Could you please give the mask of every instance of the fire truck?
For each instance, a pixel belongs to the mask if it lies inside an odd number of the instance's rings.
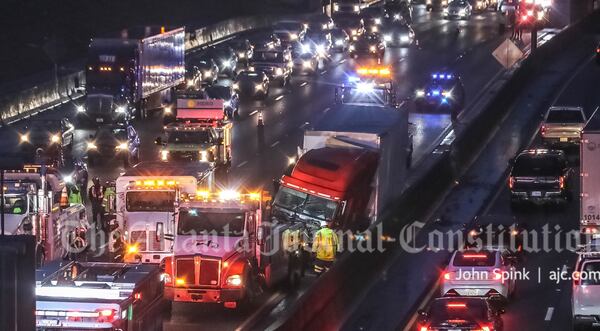
[[[86,238],[86,232],[89,227],[85,207],[80,204],[64,207],[60,207],[61,193],[63,199],[66,198],[65,182],[58,170],[52,167],[44,167],[40,165],[25,165],[22,170],[5,170],[4,190],[5,214],[5,234],[12,235],[28,234],[36,236],[36,262],[38,266],[50,261],[61,258],[67,258],[81,252],[87,247]]]
[[[262,286],[268,287],[283,281],[289,281],[296,285],[302,273],[298,248],[285,249],[282,243],[284,230],[291,228],[289,223],[268,223],[268,209],[270,198],[265,193],[257,192],[241,193],[230,189],[219,192],[200,191],[196,196],[182,202],[177,216],[175,240],[173,256],[165,258],[165,295],[169,300],[177,302],[221,303],[229,309],[245,303],[260,292]]]
[[[51,263],[36,271],[36,309],[35,313],[37,330],[132,330],[147,331],[162,330],[162,322],[158,319],[164,302],[160,272],[158,266],[135,264],[90,262],[73,262],[65,263]]]
[[[172,244],[174,237],[174,228],[177,206],[182,196],[195,194],[198,188],[213,186],[213,167],[207,163],[186,163],[182,164],[154,162],[142,162],[128,170],[116,180],[116,220],[117,226],[110,237],[112,252],[123,252],[122,257],[125,262],[160,263],[162,259],[172,253]]]
[[[165,126],[166,140],[159,136],[156,140],[156,144],[161,146],[159,158],[164,162],[173,161],[211,162],[217,165],[229,165],[231,161],[231,137],[232,123],[228,121],[224,111],[224,101],[219,99],[208,100],[194,99],[178,99],[177,110],[175,121]]]

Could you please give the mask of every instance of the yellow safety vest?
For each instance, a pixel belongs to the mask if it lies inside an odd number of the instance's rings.
[[[337,234],[331,229],[327,228],[321,228],[315,235],[313,243],[313,250],[316,254],[316,258],[323,261],[334,261],[338,248],[339,243]]]

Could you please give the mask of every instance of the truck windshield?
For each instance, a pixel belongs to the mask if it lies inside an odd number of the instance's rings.
[[[175,191],[132,191],[126,193],[126,209],[130,212],[174,212]]]
[[[329,220],[333,219],[336,213],[339,203],[331,200],[302,192],[286,187],[282,187],[278,192],[275,198],[274,204],[280,207],[291,211],[300,213],[315,218],[323,220]]]
[[[168,135],[168,143],[194,144],[205,144],[211,142],[211,136],[209,131],[198,131],[188,132],[174,131]]]
[[[577,110],[551,110],[548,114],[546,121],[548,123],[582,123],[585,121],[583,117],[582,112]]]
[[[177,234],[182,235],[209,235],[233,237],[238,237],[243,235],[245,218],[245,213],[237,211],[213,211],[205,210],[192,209],[188,210],[182,210],[179,215]]]
[[[4,196],[4,213],[7,214],[21,215],[26,213],[26,197],[21,195],[16,196]]]

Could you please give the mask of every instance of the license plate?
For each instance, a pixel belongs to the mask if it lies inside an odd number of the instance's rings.
[[[197,301],[202,300],[203,296],[201,295],[196,294],[192,294],[191,297],[192,300]]]
[[[448,329],[448,331],[463,331],[460,329]]]
[[[568,138],[564,137],[561,137],[560,140],[560,142],[568,142]]]
[[[100,123],[104,122],[104,119],[102,118],[96,118],[96,122]]]
[[[36,324],[39,326],[54,327],[62,325],[60,320],[56,320],[44,319],[42,320],[38,320]]]
[[[478,290],[474,289],[466,289],[465,292],[465,296],[477,296],[478,294]]]
[[[541,197],[541,192],[539,191],[533,191],[532,193],[531,191],[531,196],[534,197]]]

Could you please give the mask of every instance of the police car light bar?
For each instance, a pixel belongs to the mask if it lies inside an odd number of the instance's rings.
[[[433,75],[432,73],[432,78],[435,79],[452,79],[453,77],[453,75],[452,74],[440,73],[434,73]]]

